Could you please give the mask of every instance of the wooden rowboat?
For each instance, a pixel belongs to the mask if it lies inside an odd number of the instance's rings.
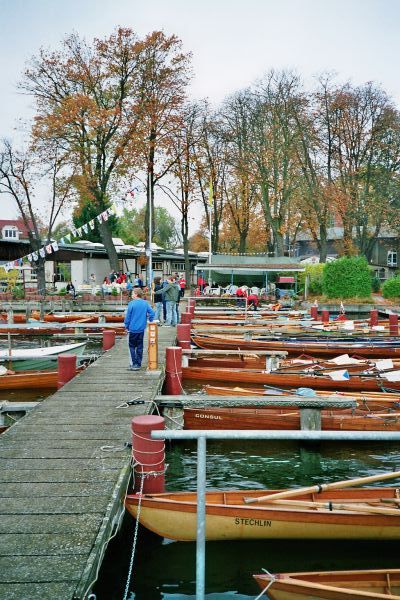
[[[253,576],[260,587],[268,596],[272,600],[396,600],[400,600],[400,569],[387,569],[383,570],[333,571],[323,572],[312,572],[271,574],[267,573],[257,574]]]
[[[8,364],[12,364],[12,370],[39,370],[50,369],[54,364],[51,357],[55,357],[64,354],[74,354],[81,357],[86,346],[86,341],[82,343],[59,345],[48,347],[39,348],[19,349],[15,348],[10,351],[7,349],[0,350],[0,361]]]
[[[44,315],[43,320],[46,322],[57,322],[61,323],[76,322],[98,323],[99,317],[104,315],[106,322],[114,322],[119,323],[124,321],[124,314],[116,314],[102,313],[98,314],[88,313],[59,313],[55,312]],[[40,319],[40,315],[39,311],[32,311],[32,318]]]
[[[0,390],[13,389],[56,389],[58,382],[58,372],[54,370],[50,371],[20,371],[13,374],[7,374],[0,376]]]
[[[300,410],[295,408],[286,408],[253,407],[228,407],[184,408],[184,428],[191,430],[203,429],[208,430],[249,430],[253,429],[260,430],[301,430]],[[330,409],[321,411],[321,430],[330,431],[400,431],[400,411],[379,411],[371,412],[349,409]]]
[[[261,370],[251,369],[240,369],[197,367],[182,367],[182,375],[184,380],[192,379],[195,380],[218,381],[230,382],[231,381],[255,384],[262,384],[284,388],[293,388],[306,387],[314,389],[335,390],[341,390],[372,391],[376,392],[380,391],[386,387],[396,390],[400,390],[400,381],[389,381],[377,375],[364,376],[349,374],[349,378],[341,380],[333,379],[326,374],[320,374],[295,373],[289,372],[285,373],[267,372]]]
[[[400,515],[398,487],[377,487],[372,488],[329,489],[318,493],[295,490],[297,498],[289,500],[262,500],[266,494],[276,494],[279,490],[260,490],[218,491],[206,493],[206,540],[280,539],[336,539],[359,540],[400,540]],[[142,525],[161,536],[176,540],[191,541],[196,539],[196,522],[197,500],[196,492],[173,492],[158,494],[134,494],[126,496],[125,507],[136,518],[140,506],[139,520]],[[261,502],[256,504],[248,504],[252,502]]]
[[[331,340],[329,339],[308,341],[300,340],[296,341],[289,339],[255,339],[247,340],[242,337],[209,335],[196,335],[191,336],[193,343],[200,348],[211,349],[230,349],[254,351],[259,350],[285,351],[292,355],[305,354],[310,354],[314,356],[333,356],[346,353],[353,354],[357,354],[361,356],[384,357],[393,357],[400,356],[400,343],[398,339],[394,340],[387,338],[384,341],[371,338],[369,341],[362,340],[358,341],[354,340],[344,341]]]

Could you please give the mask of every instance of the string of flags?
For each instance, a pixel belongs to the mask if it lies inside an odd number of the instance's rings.
[[[87,223],[77,228],[71,227],[70,232],[62,237],[58,240],[45,245],[38,250],[30,253],[20,258],[1,265],[6,272],[16,268],[21,267],[25,264],[37,262],[41,258],[45,258],[46,256],[56,252],[60,249],[60,246],[71,243],[73,239],[82,237],[83,233],[87,234],[89,231],[94,231],[96,219],[100,223],[108,221],[109,217],[112,215],[117,215],[117,207],[114,203],[112,206],[101,213]]]

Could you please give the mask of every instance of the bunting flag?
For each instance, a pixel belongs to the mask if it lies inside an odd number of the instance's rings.
[[[59,242],[54,241],[46,245],[38,250],[13,261],[8,262],[2,266],[7,272],[14,268],[23,266],[23,264],[37,262],[41,256],[41,258],[45,258],[46,254],[50,254],[59,250],[59,244],[64,245],[71,242],[74,237],[80,237],[83,231],[85,233],[89,233],[89,229],[94,231],[96,219],[100,223],[107,221],[110,215],[117,214],[117,207],[114,202],[111,206],[88,222],[78,228],[72,227],[70,228],[70,232],[60,238]]]

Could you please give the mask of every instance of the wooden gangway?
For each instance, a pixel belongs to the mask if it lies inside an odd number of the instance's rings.
[[[0,599],[5,600],[43,600],[84,598],[96,576],[107,542],[121,515],[123,497],[128,483],[130,468],[130,449],[124,446],[131,441],[130,425],[132,417],[149,412],[152,400],[161,392],[166,347],[174,344],[176,328],[159,328],[159,371],[129,371],[127,342],[126,338],[118,340],[115,346],[63,388],[45,400],[0,437]],[[141,404],[123,406],[126,402],[140,397]],[[147,365],[146,351],[143,363]]]

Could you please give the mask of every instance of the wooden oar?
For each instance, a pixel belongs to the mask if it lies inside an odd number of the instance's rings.
[[[327,484],[315,485],[301,488],[286,490],[273,494],[252,498],[249,497],[243,499],[246,504],[265,502],[263,501],[276,500],[280,498],[287,498],[301,494],[308,493],[319,493],[323,491],[346,488],[371,483],[377,481],[381,481],[400,477],[400,471],[388,473],[341,481]]]
[[[338,503],[326,501],[327,502],[318,502],[295,500],[270,500],[262,504],[271,504],[270,508],[282,506],[282,507],[295,508],[311,508],[322,509],[330,511],[337,511],[339,510],[357,512],[395,516],[400,516],[400,511],[399,509],[370,506],[359,501],[359,503],[346,503],[346,501]]]

